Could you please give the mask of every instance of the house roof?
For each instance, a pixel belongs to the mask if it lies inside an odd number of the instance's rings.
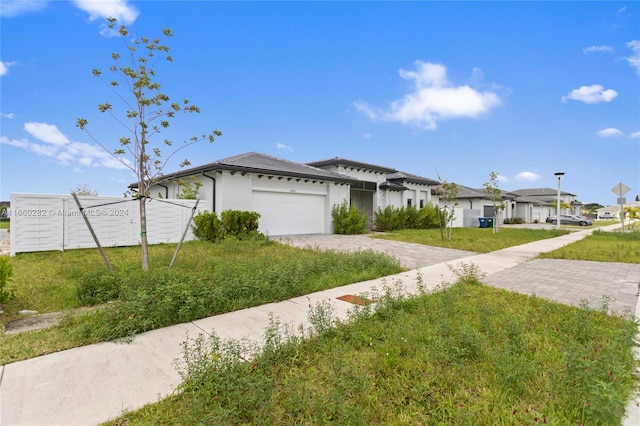
[[[291,161],[256,152],[248,152],[243,154],[237,155],[199,166],[194,167],[163,175],[162,180],[171,180],[206,172],[219,171],[231,171],[253,173],[258,173],[333,181],[337,182],[352,183],[358,182],[360,180],[341,174],[332,172],[309,165],[298,163]],[[137,183],[133,183],[128,187],[133,188],[137,187]]]
[[[334,158],[306,163],[307,164],[316,167],[339,166],[339,165],[369,170],[385,173],[394,173],[398,171],[395,169],[361,162],[354,161],[338,157],[334,157]]]
[[[408,173],[406,172],[399,171],[387,175],[387,180],[401,180],[404,182],[420,184],[424,184],[433,186],[435,185],[439,185],[439,182],[435,180]]]
[[[334,157],[334,158],[307,163],[308,164],[316,167],[339,166],[343,166],[373,171],[387,174],[386,178],[393,183],[398,184],[397,180],[406,183],[412,183],[428,185],[439,185],[438,181],[395,169],[351,160],[338,157]],[[399,188],[393,188],[399,190]]]
[[[557,189],[545,188],[531,188],[529,189],[522,189],[511,191],[515,193],[521,195],[534,197],[538,198],[551,197],[557,197]],[[568,195],[575,196],[577,195],[565,191],[561,191],[561,195]]]
[[[381,189],[387,189],[393,191],[403,191],[409,189],[399,183],[387,180],[383,182],[379,185],[380,190]]]
[[[485,192],[484,188],[475,188],[467,187],[462,185],[456,184],[458,192],[457,191],[456,198],[459,199],[490,199],[489,195]],[[501,191],[501,198],[503,199],[512,200],[516,199],[516,195],[511,192]],[[436,189],[435,187],[433,194],[437,196],[437,192],[440,187],[439,185]]]
[[[521,203],[528,203],[541,206],[547,206],[552,205],[554,204],[549,201],[543,200],[539,198],[521,195],[517,194],[517,192],[513,192],[515,196],[515,201]]]

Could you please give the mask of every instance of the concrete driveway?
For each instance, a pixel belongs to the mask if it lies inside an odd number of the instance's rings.
[[[319,250],[332,250],[350,252],[368,250],[385,253],[398,259],[405,268],[415,269],[471,256],[478,253],[467,251],[450,249],[376,238],[368,235],[313,234],[315,235],[299,235],[272,237],[272,239],[295,247],[308,248]]]

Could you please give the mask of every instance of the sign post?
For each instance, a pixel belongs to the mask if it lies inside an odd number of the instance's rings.
[[[624,233],[624,205],[626,202],[624,195],[628,193],[632,189],[621,182],[620,182],[611,189],[614,194],[618,195],[617,202],[620,207],[620,214],[622,230]]]

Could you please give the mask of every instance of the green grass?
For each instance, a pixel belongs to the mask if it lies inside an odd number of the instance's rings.
[[[10,229],[10,221],[8,220],[0,220],[0,229]]]
[[[127,338],[144,331],[244,308],[287,299],[325,289],[393,274],[403,270],[398,261],[386,255],[367,251],[356,253],[341,253],[295,248],[266,240],[256,241],[241,241],[229,240],[219,244],[197,241],[184,244],[178,261],[170,273],[166,269],[176,245],[159,245],[150,247],[152,270],[147,272],[140,271],[138,247],[108,249],[107,254],[117,271],[112,274],[108,273],[97,250],[77,250],[57,252],[23,254],[10,259],[15,274],[9,284],[15,291],[16,297],[3,306],[3,322],[16,317],[19,310],[30,309],[41,313],[68,310],[85,305],[116,301],[103,309],[74,316],[70,315],[57,326],[50,329],[16,335],[0,335],[0,342],[3,349],[0,358],[2,364],[77,346],[120,338]]]
[[[422,229],[418,230],[412,229],[395,231],[385,234],[377,234],[376,238],[402,241],[407,242],[470,251],[480,253],[485,253],[548,238],[553,238],[570,232],[566,230],[549,230],[518,228],[500,228],[496,234],[490,228],[453,228],[451,240],[442,240],[439,229]]]
[[[538,258],[546,258],[576,260],[585,260],[607,262],[640,263],[640,232],[630,232],[626,233],[616,232],[608,232],[594,231],[594,233],[581,240],[561,248],[545,253],[540,254]]]
[[[278,343],[277,321],[265,338],[266,349],[245,361],[238,354],[242,343],[196,338],[185,345],[179,371],[185,380],[178,393],[109,423],[117,425],[282,424],[416,424],[494,425],[499,424],[620,424],[626,403],[637,383],[632,349],[636,330],[634,322],[591,309],[572,307],[481,285],[475,278],[465,277],[457,284],[435,293],[403,300],[383,296],[375,313],[371,316],[365,311],[333,329],[315,328],[322,332],[307,339],[294,339]]]

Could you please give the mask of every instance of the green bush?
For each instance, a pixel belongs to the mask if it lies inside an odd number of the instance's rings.
[[[221,230],[222,228],[220,219],[218,217],[216,212],[211,212],[205,211],[197,214],[193,219],[192,230],[197,239],[215,242],[221,238]]]
[[[260,214],[256,212],[233,210],[225,210],[221,214],[219,219],[216,212],[210,212],[206,211],[197,214],[193,220],[192,230],[196,238],[213,242],[218,242],[230,237],[234,237],[238,239],[243,239],[249,237],[256,237],[260,235],[258,231]]]
[[[376,229],[380,231],[390,231],[404,229],[431,229],[439,227],[439,221],[438,217],[440,209],[429,202],[425,207],[418,209],[413,206],[409,206],[398,208],[391,206],[387,206],[384,210],[379,209],[375,216],[374,224]]]
[[[0,303],[3,303],[11,299],[14,295],[13,290],[8,287],[8,282],[14,272],[7,256],[0,256]]]
[[[391,231],[395,229],[399,229],[398,223],[398,219],[395,208],[391,206],[388,206],[383,210],[379,208],[375,215],[374,224],[375,228],[380,231]]]
[[[346,234],[350,235],[357,234],[362,234],[366,232],[366,226],[367,218],[365,214],[361,212],[353,205],[347,206],[347,202],[345,201],[340,205],[334,205],[332,209],[332,216],[334,227],[334,233],[339,234]]]
[[[258,230],[260,214],[256,212],[235,210],[226,210],[221,213],[221,225],[224,238],[231,236],[242,239],[248,236],[255,236]]]

